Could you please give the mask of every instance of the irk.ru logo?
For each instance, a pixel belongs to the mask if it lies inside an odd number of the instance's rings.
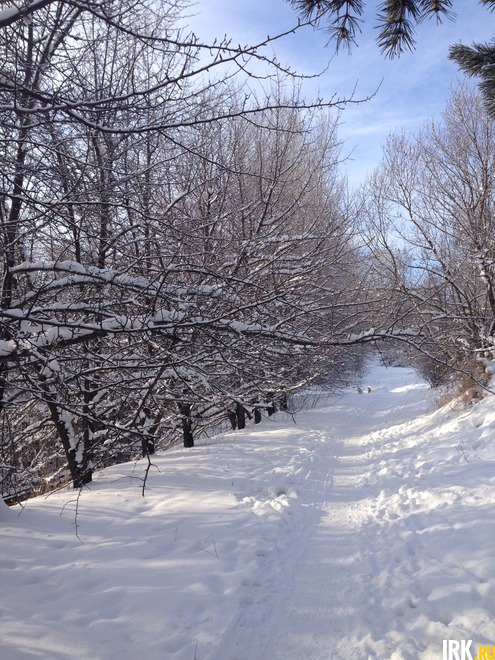
[[[443,660],[474,660],[471,654],[470,649],[473,640],[463,640],[459,641],[455,640],[443,640]]]
[[[453,640],[443,640],[443,660],[495,660],[495,646],[485,645],[480,645],[478,648],[478,654],[473,658],[470,649],[473,640],[463,640],[459,641]]]

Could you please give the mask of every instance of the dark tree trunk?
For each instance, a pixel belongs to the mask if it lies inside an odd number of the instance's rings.
[[[148,428],[143,430],[141,436],[142,456],[144,457],[149,456],[154,454],[156,449],[155,444],[155,439],[161,418],[161,414],[154,418],[154,424]],[[145,415],[145,419],[151,419],[152,416],[151,411],[148,407],[143,407],[143,414]]]
[[[142,448],[142,456],[143,458],[147,456],[153,455],[155,452],[155,442],[153,437],[143,436],[141,444]]]
[[[53,422],[65,451],[67,462],[74,488],[79,488],[92,481],[92,469],[91,458],[82,438],[79,440],[83,445],[80,456],[76,455],[79,453],[72,445],[69,429],[63,419],[61,410],[53,398],[47,398],[46,402]]]
[[[255,406],[253,411],[254,415],[254,422],[255,424],[259,424],[260,423],[262,418],[261,414],[261,410],[259,406]]]
[[[59,439],[64,449],[67,461],[67,465],[70,473],[74,488],[79,488],[92,481],[92,474],[93,470],[91,448],[86,445],[84,435],[81,435],[77,441],[74,430],[71,426],[71,423],[64,418],[64,407],[59,401],[57,392],[51,386],[42,370],[42,365],[36,365],[35,369],[38,375],[40,388],[43,393],[43,399],[47,406]]]
[[[275,393],[273,392],[267,392],[267,396],[268,404],[269,404],[266,409],[269,416],[273,415],[276,411],[275,400]]]
[[[236,407],[236,412],[238,427],[240,429],[244,429],[246,425],[246,411],[244,407],[241,403],[237,402]]]
[[[178,402],[179,411],[181,415],[181,419],[183,432],[183,444],[184,448],[190,448],[194,447],[194,441],[192,427],[191,404],[183,402]]]
[[[287,393],[284,391],[282,391],[279,396],[278,399],[281,411],[288,411],[288,404]]]
[[[227,411],[227,416],[231,425],[232,430],[236,430],[237,428],[237,416],[235,412],[233,411]]]

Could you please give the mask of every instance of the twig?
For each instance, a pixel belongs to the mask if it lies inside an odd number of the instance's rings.
[[[149,472],[152,466],[154,467],[160,472],[159,468],[154,464],[151,461],[150,456],[147,452],[146,457],[148,463],[145,470],[142,487],[142,497],[146,496],[145,495],[146,486]]]
[[[78,521],[79,509],[79,503],[83,488],[82,485],[78,490],[77,496],[75,500],[70,500],[64,504],[61,511],[59,515],[62,516],[67,505],[75,501],[76,505],[75,510],[74,520],[75,530],[75,534],[81,544],[84,544],[79,534],[79,525]]]

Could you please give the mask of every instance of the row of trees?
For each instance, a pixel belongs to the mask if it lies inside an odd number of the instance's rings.
[[[453,44],[448,55],[467,75],[478,79],[481,97],[467,87],[456,91],[442,119],[427,126],[416,136],[392,135],[385,148],[383,163],[368,183],[363,199],[364,234],[369,236],[370,252],[378,287],[394,304],[393,325],[409,325],[415,349],[420,348],[423,357],[414,360],[433,383],[442,382],[452,365],[483,381],[483,371],[473,365],[473,356],[492,356],[495,325],[495,257],[493,237],[494,190],[493,185],[493,121],[495,117],[495,40],[490,43]],[[416,28],[427,18],[456,20],[455,0],[387,0],[376,7],[377,32],[376,41],[385,57],[396,57],[408,50],[414,50]],[[367,3],[362,0],[288,0],[302,16],[327,30],[336,48],[352,46],[358,39]],[[495,0],[478,0],[491,13],[495,8]]]
[[[173,27],[183,8],[174,1],[156,8],[154,3],[111,0],[102,4],[51,2],[0,31],[0,234],[3,272],[0,319],[0,405],[3,464],[13,466],[17,489],[43,489],[69,477],[77,488],[90,481],[94,470],[108,462],[153,453],[156,443],[169,444],[182,436],[185,446],[193,446],[195,433],[223,420],[242,426],[245,414],[273,408],[274,399],[318,377],[342,378],[350,332],[359,333],[366,304],[365,271],[359,264],[355,229],[338,172],[339,147],[335,131],[336,119],[328,116],[322,103],[306,104],[298,93],[294,77],[261,54],[261,46],[233,49],[228,42],[207,47]],[[256,87],[258,65],[272,73],[261,98],[247,97],[235,80]]]
[[[421,333],[416,342],[424,356],[418,360],[426,376],[435,384],[444,381],[451,366],[480,378],[480,362],[493,354],[495,327],[495,126],[480,96],[467,86],[461,86],[454,91],[443,115],[438,121],[430,121],[417,135],[392,134],[385,147],[382,164],[367,183],[362,210],[374,265],[391,299],[396,299],[396,316]]]
[[[380,339],[397,339],[422,351],[422,368],[433,383],[443,380],[446,365],[466,369],[466,358],[491,350],[495,325],[493,218],[493,126],[478,98],[468,88],[457,91],[442,121],[428,125],[418,137],[392,136],[382,163],[358,201],[350,199],[339,173],[338,117],[326,109],[343,103],[306,103],[298,93],[297,76],[263,54],[272,40],[245,49],[226,42],[205,45],[175,27],[183,9],[175,0],[165,4],[111,0],[98,3],[50,1],[0,12],[0,235],[2,262],[0,325],[0,365],[1,465],[7,466],[14,482],[3,481],[4,494],[38,492],[70,478],[76,488],[86,484],[99,466],[137,456],[178,441],[193,447],[195,435],[223,422],[237,427],[286,402],[291,391],[315,381],[337,385],[360,360],[356,345]]]

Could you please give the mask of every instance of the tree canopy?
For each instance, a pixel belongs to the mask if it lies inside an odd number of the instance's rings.
[[[95,469],[181,442],[192,448],[195,436],[221,423],[240,428],[251,414],[256,420],[287,404],[292,392],[312,381],[343,379],[355,344],[373,340],[365,331],[366,267],[360,264],[354,220],[338,169],[340,147],[336,134],[336,120],[323,111],[337,102],[306,101],[299,95],[299,78],[262,51],[275,37],[256,45],[232,46],[227,38],[206,45],[181,28],[182,0],[102,0],[61,0],[9,6],[0,13],[0,465],[11,481],[3,481],[2,495],[22,497],[71,480],[77,488],[89,482]],[[250,91],[263,85],[263,96]]]

